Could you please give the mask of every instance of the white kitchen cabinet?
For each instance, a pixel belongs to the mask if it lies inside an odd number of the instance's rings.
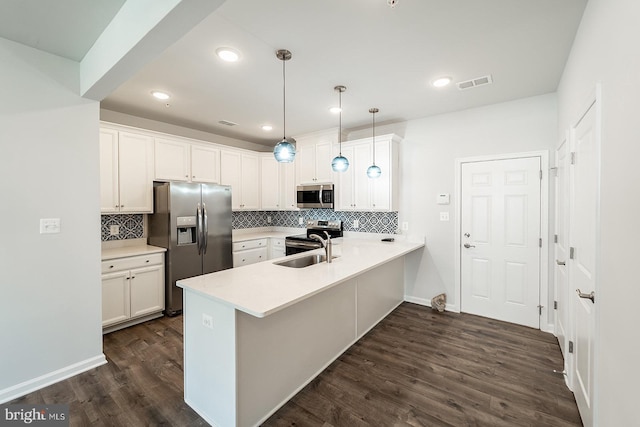
[[[220,156],[221,160],[220,177],[221,184],[231,186],[232,190],[232,210],[258,210],[260,205],[259,190],[260,167],[258,155],[248,152],[225,150],[221,150]]]
[[[277,238],[271,237],[269,240],[269,259],[284,257],[286,255],[285,238]]]
[[[119,131],[112,129],[100,128],[100,165],[101,187],[101,213],[152,213],[153,209],[152,189],[153,177],[153,138],[146,135]]]
[[[206,145],[194,144],[185,141],[162,138],[155,138],[155,179],[161,181],[172,181],[218,183],[220,182],[220,149],[213,147],[207,147]]]
[[[272,154],[270,153],[261,155],[260,160],[261,179],[260,184],[261,210],[297,210],[295,173],[296,163],[281,163],[277,162]]]
[[[161,317],[164,309],[164,255],[160,253],[147,255],[118,258],[102,262],[102,324],[104,332],[109,332],[157,317]]]
[[[331,167],[331,163],[333,158],[333,146],[338,142],[338,135],[337,131],[330,131],[311,134],[296,138],[297,142],[296,148],[297,152],[295,161],[298,162],[298,184],[305,184],[328,183],[333,183],[333,172]]]
[[[268,239],[265,238],[261,239],[247,240],[245,241],[233,243],[232,247],[233,255],[233,266],[234,268],[259,262],[264,261],[268,259]]]
[[[337,173],[336,198],[336,211],[398,211],[399,177],[398,169],[399,161],[399,138],[392,134],[376,136],[375,151],[375,164],[381,168],[382,173],[379,178],[371,179],[366,174],[367,169],[373,162],[373,144],[372,137],[343,143],[342,153],[350,162],[349,170],[342,173]]]

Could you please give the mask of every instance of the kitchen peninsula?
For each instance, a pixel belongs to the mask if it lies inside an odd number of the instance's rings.
[[[184,341],[185,401],[208,422],[216,426],[253,426],[261,423],[402,302],[404,297],[404,256],[424,247],[424,242],[411,242],[400,238],[393,242],[382,242],[378,239],[344,238],[334,248],[335,260],[301,268],[291,268],[275,264],[273,260],[187,279],[176,284],[184,289]],[[325,251],[317,250],[292,256],[301,257]]]

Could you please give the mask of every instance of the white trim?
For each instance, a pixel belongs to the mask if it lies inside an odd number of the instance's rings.
[[[455,269],[454,305],[461,311],[461,249],[460,245],[461,237],[461,222],[462,164],[467,163],[535,157],[539,157],[542,174],[540,198],[541,219],[540,234],[543,240],[543,244],[540,253],[540,300],[539,304],[543,306],[538,329],[549,333],[554,328],[549,328],[548,318],[550,309],[547,305],[549,294],[548,260],[550,244],[549,227],[549,154],[548,150],[530,152],[488,155],[464,158],[456,158],[455,163],[455,180],[454,195],[455,229],[454,237],[455,257],[454,261]]]
[[[107,363],[104,353],[99,355],[79,362],[35,378],[7,388],[0,391],[0,404],[5,403],[19,397],[79,374]]]

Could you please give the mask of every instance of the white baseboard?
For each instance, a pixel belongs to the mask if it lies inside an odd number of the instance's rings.
[[[431,300],[422,298],[405,295],[404,297],[404,301],[421,305],[429,307],[431,307]],[[458,313],[460,312],[457,306],[447,303],[445,305],[445,311],[454,312]]]
[[[10,387],[0,391],[0,404],[7,402],[37,390],[84,372],[107,363],[105,356],[101,353],[100,355],[94,357],[46,374]]]

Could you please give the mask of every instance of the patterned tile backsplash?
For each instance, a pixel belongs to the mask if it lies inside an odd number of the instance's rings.
[[[140,238],[144,237],[144,220],[142,214],[115,214],[111,215],[101,215],[101,241],[121,240]],[[119,234],[111,236],[110,233],[110,227],[113,225],[119,225]]]
[[[299,225],[299,217],[303,217],[303,224],[306,223],[307,219],[342,220],[345,231],[365,232],[374,233],[396,234],[398,229],[398,212],[342,212],[324,209],[308,209],[310,210],[292,211],[241,211],[233,212],[233,228],[238,229],[273,226],[304,228],[306,225]],[[354,219],[359,219],[359,228],[353,228]],[[271,223],[266,222],[269,215],[271,218]]]
[[[297,228],[304,228],[307,219],[343,220],[344,231],[395,234],[398,228],[398,212],[341,212],[324,209],[312,209],[298,211],[238,211],[232,213],[232,223],[233,229],[241,229],[274,226]],[[120,240],[140,238],[144,237],[144,220],[142,214],[114,214],[114,215],[101,215],[101,237],[102,241]],[[110,225],[119,225],[119,234],[110,236]],[[354,219],[359,219],[359,228],[353,228]],[[303,225],[299,225],[299,217],[303,217]],[[266,220],[270,215],[271,223]]]

